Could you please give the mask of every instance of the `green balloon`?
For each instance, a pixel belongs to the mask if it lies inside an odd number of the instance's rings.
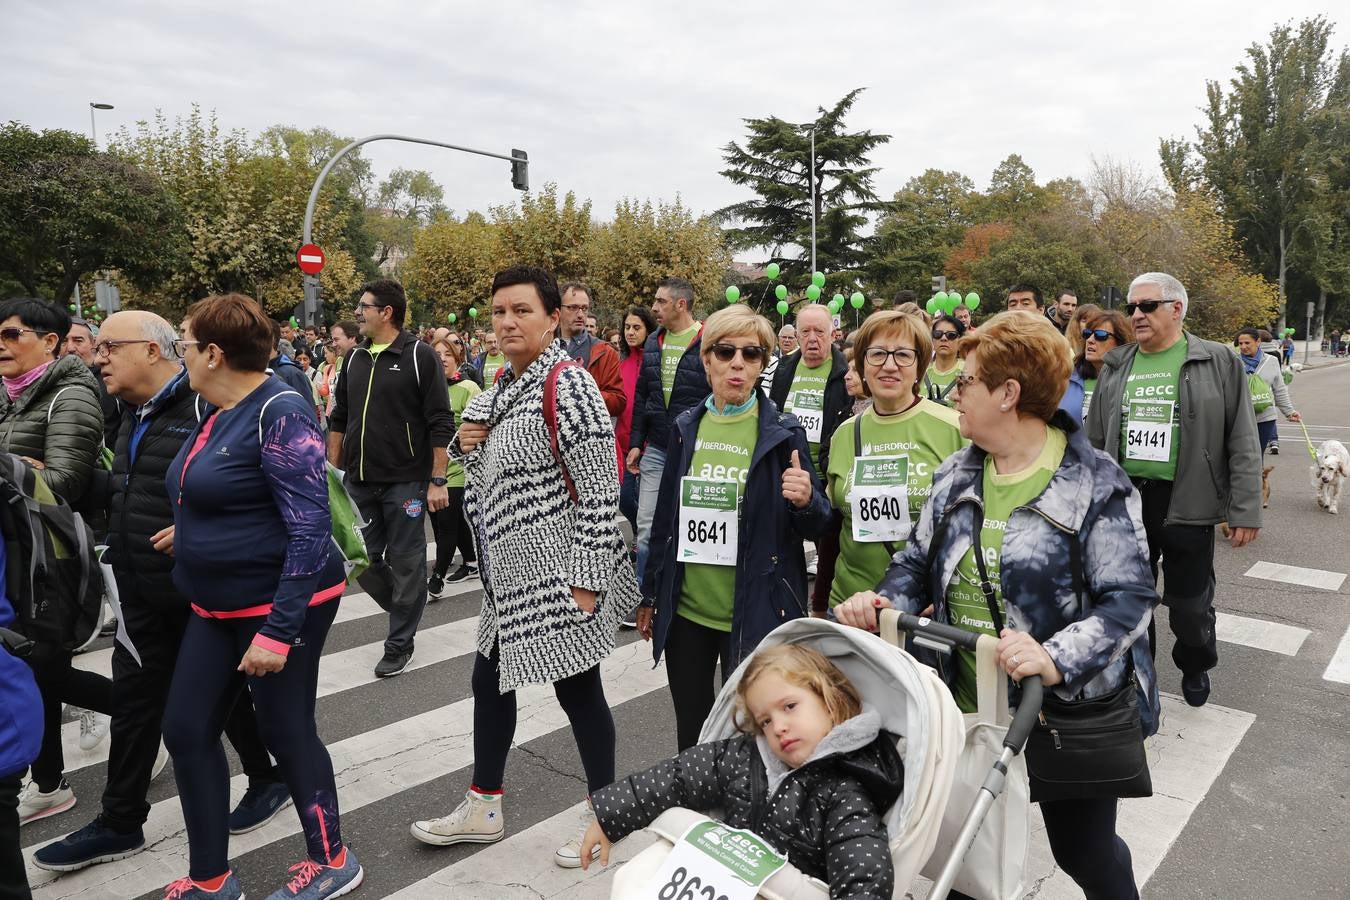
[[[298,327],[299,323],[297,317],[293,315],[289,318],[289,323],[293,328]]]
[[[781,301],[786,300],[789,291],[785,285],[779,284],[775,289],[775,295],[777,299]]]
[[[824,288],[826,281],[825,275],[818,271],[813,273],[812,278],[812,284],[818,288]]]
[[[776,308],[781,317],[782,316],[786,315],[789,309],[788,301],[779,299],[776,305]]]
[[[819,285],[811,284],[806,289],[806,297],[813,302],[818,301],[821,295],[821,289]]]
[[[863,293],[859,292],[854,292],[850,297],[850,303],[854,309],[861,309],[865,303],[865,297]]]
[[[739,287],[735,285],[731,285],[726,288],[725,293],[725,298],[728,303],[736,303],[740,297],[740,292]]]
[[[941,308],[945,305],[948,294],[944,291],[939,291],[934,295],[933,299],[937,301],[939,308]]]
[[[765,269],[765,276],[770,280],[775,280],[780,276],[781,272],[780,266],[776,263],[770,262]]]
[[[447,321],[453,325],[457,320],[457,316],[455,312],[450,312],[447,316]]]
[[[68,307],[70,311],[74,312],[78,310],[76,304],[72,303],[70,303]]]
[[[842,308],[845,301],[845,297],[839,293],[834,294],[831,302],[836,305]]]
[[[937,315],[941,309],[936,295],[930,299],[926,305],[926,309],[929,315]]]
[[[964,299],[964,304],[972,311],[977,310],[981,302],[978,293],[972,291],[967,294]]]
[[[471,319],[476,319],[478,316],[478,310],[474,307],[471,306],[468,310],[468,314]]]

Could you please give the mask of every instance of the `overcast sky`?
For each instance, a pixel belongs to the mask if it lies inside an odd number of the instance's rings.
[[[1328,12],[1330,3],[1181,0],[1116,3],[833,2],[514,2],[265,2],[0,0],[6,51],[0,59],[0,119],[88,132],[90,100],[116,104],[98,115],[99,136],[155,115],[184,116],[195,101],[227,127],[256,132],[273,124],[324,126],[349,137],[392,131],[506,153],[514,146],[529,151],[534,186],[552,181],[594,201],[596,216],[607,219],[618,197],[682,198],[697,212],[709,211],[745,197],[719,174],[722,145],[743,135],[742,118],[772,115],[804,122],[856,86],[866,87],[847,125],[894,135],[874,153],[878,192],[886,197],[924,168],[959,169],[984,187],[996,162],[1016,151],[1045,179],[1089,174],[1093,156],[1131,160],[1155,173],[1159,136],[1193,136],[1208,79],[1227,78],[1249,44],[1264,41],[1274,23]],[[380,176],[397,166],[429,169],[445,187],[447,205],[459,212],[514,200],[506,163],[427,147],[385,143],[365,149]]]

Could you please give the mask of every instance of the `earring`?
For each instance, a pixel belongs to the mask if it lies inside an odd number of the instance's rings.
[[[212,369],[212,371],[215,367],[215,363],[209,361],[208,365],[208,369]]]
[[[1007,405],[1003,405],[1000,407],[1001,411],[1007,411],[1009,407]]]

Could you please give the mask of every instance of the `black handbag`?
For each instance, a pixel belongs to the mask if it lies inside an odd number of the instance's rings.
[[[1044,691],[1040,714],[1024,749],[1030,785],[1031,803],[1071,799],[1146,797],[1153,795],[1138,704],[1136,682],[1132,666],[1125,685],[1103,697],[1065,701],[1049,690]],[[977,528],[973,548],[982,589],[997,634],[1003,630],[1003,618],[995,600]],[[1076,593],[1083,608],[1087,608],[1082,582],[1081,548],[1076,531],[1070,538],[1070,565]]]

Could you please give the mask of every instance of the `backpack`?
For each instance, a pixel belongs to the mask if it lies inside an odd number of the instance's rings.
[[[34,642],[71,650],[86,645],[101,628],[104,587],[103,576],[94,547],[93,533],[81,515],[56,496],[37,474],[15,454],[0,454],[0,529],[6,542],[6,591],[16,610],[18,631]]]
[[[569,358],[554,364],[546,378],[543,393],[543,414],[549,437],[550,451],[559,467],[570,497],[573,503],[578,502],[578,494],[573,480],[560,453],[558,441],[558,430],[556,401],[557,379],[562,369],[570,366],[583,367],[578,360]]]
[[[346,579],[350,583],[360,576],[370,565],[370,558],[361,530],[368,524],[362,518],[358,507],[343,483],[341,472],[330,463],[325,463],[330,513],[332,542],[343,563]],[[297,391],[289,390],[278,393],[265,401],[259,413],[258,432],[260,447],[263,440],[263,421],[267,407],[274,400],[287,394],[301,396]]]

